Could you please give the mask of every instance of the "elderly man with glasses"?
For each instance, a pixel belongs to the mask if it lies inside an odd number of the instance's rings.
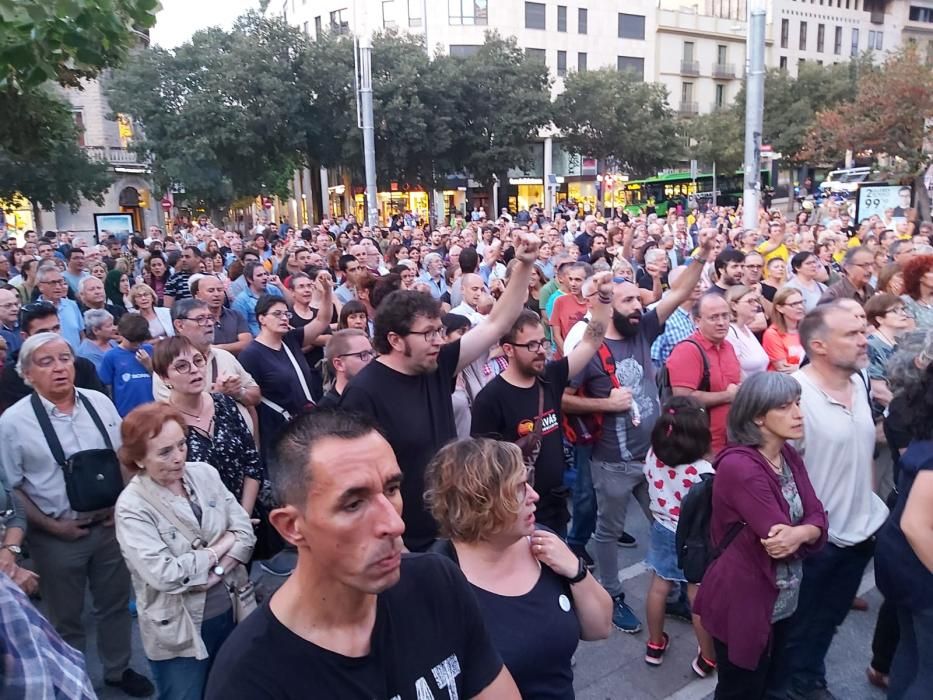
[[[37,284],[40,294],[38,301],[48,301],[56,308],[61,326],[60,333],[74,350],[78,348],[84,336],[84,325],[82,312],[76,302],[67,298],[68,286],[63,274],[59,268],[53,264],[41,263],[37,273]]]
[[[875,255],[868,247],[859,246],[848,249],[843,260],[843,277],[829,287],[820,300],[821,304],[841,299],[853,299],[863,306],[875,292],[869,281],[875,269]]]

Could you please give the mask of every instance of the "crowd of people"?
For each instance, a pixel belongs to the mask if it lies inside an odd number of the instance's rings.
[[[85,667],[88,590],[104,682],[131,696],[174,700],[333,697],[571,698],[577,644],[647,627],[644,662],[660,667],[671,644],[664,617],[690,622],[698,642],[691,673],[717,679],[715,698],[829,699],[825,657],[850,609],[866,609],[858,588],[871,559],[882,595],[866,680],[896,700],[929,697],[933,655],[933,224],[909,222],[890,230],[877,216],[856,224],[834,203],[792,219],[762,208],[757,229],[741,228],[741,207],[596,216],[563,201],[550,219],[538,207],[488,221],[480,211],[435,227],[398,215],[387,228],[360,226],[351,216],[298,230],[284,221],[241,231],[219,229],[206,217],[95,244],[64,231],[0,242],[0,511],[4,518],[0,562],[6,688],[48,688],[40,697],[94,698]],[[619,569],[619,547],[643,547],[650,579],[643,611],[632,604]],[[699,525],[706,558],[698,575],[681,534]],[[642,544],[625,530],[632,499],[650,526]],[[150,672],[131,667],[131,633],[135,615]],[[256,573],[277,578],[276,591],[257,607]],[[695,504],[706,498],[708,521],[699,521]],[[26,599],[40,594],[45,621]]]

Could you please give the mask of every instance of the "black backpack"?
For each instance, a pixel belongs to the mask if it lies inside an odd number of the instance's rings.
[[[660,403],[663,406],[666,402],[673,395],[667,363],[666,362],[657,375],[657,381]],[[701,346],[693,339],[688,338],[680,342],[691,343],[696,347],[701,357],[703,365],[703,372],[701,380],[697,390],[706,392],[710,392],[710,370],[708,358]]]
[[[700,583],[709,565],[725,551],[746,524],[741,522],[733,524],[718,546],[713,546],[710,534],[710,525],[712,513],[712,499],[714,478],[714,474],[705,474],[688,491],[681,504],[681,510],[676,531],[676,546],[678,566],[689,583]]]

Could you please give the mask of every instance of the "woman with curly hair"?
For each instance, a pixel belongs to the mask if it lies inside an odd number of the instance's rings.
[[[933,254],[913,256],[903,265],[904,293],[902,297],[907,311],[914,320],[918,329],[923,330],[933,329]]]

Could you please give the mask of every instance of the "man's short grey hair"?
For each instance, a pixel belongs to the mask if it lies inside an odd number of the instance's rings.
[[[667,252],[659,248],[651,248],[645,252],[645,263],[654,263],[658,260],[665,259],[667,258]]]
[[[920,382],[926,370],[926,366],[933,362],[933,331],[915,330],[900,336],[894,353],[888,360],[885,366],[885,377],[893,394],[897,395],[910,387]]]
[[[764,443],[764,435],[755,421],[770,411],[798,400],[802,394],[800,384],[792,377],[786,374],[775,372],[757,372],[743,381],[731,405],[728,416],[727,429],[729,441],[737,444],[757,447]]]
[[[40,265],[37,271],[37,282],[45,282],[47,277],[51,274],[61,274],[61,272],[56,264],[51,262],[47,262]]]
[[[16,370],[19,375],[27,386],[32,386],[26,377],[26,372],[32,367],[32,359],[35,352],[44,346],[52,342],[61,341],[67,345],[67,342],[60,334],[51,332],[42,332],[28,337],[24,342],[20,349],[16,366]],[[69,351],[74,355],[69,345]]]
[[[171,318],[173,322],[181,318],[186,318],[190,316],[193,311],[201,309],[208,309],[207,303],[197,298],[190,297],[175,302],[172,306],[171,311]]]
[[[443,263],[443,259],[441,255],[435,252],[425,255],[422,262],[425,269],[433,262],[436,260]]]
[[[859,253],[866,253],[875,256],[870,249],[864,246],[856,246],[847,250],[844,256],[843,263],[843,267],[851,266],[854,259]]]
[[[79,283],[79,294],[83,294],[85,290],[86,284],[92,281],[101,281],[96,277],[91,275],[81,279]],[[100,283],[103,284],[103,282]]]
[[[85,330],[89,338],[96,339],[97,331],[109,321],[114,321],[113,315],[105,309],[90,309],[84,312],[84,318]]]

